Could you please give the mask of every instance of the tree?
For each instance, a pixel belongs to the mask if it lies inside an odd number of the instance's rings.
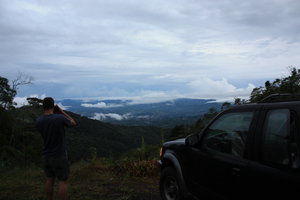
[[[18,90],[19,86],[24,85],[32,84],[32,83],[34,79],[33,77],[20,72],[19,72],[16,79],[12,80],[12,90],[13,88],[16,92]]]
[[[172,139],[173,139],[186,136],[187,135],[188,135],[186,132],[185,126],[183,125],[178,125],[174,127],[171,131],[169,138]]]
[[[9,84],[9,83],[8,79],[5,78],[0,76],[0,106],[5,109],[7,109],[13,106],[13,100],[16,94],[16,90],[13,89]]]
[[[28,138],[29,142],[35,141],[35,134],[30,133],[23,129],[27,128],[24,122],[17,117],[19,113],[14,110],[14,104],[13,100],[17,93],[18,87],[22,85],[30,84],[32,82],[33,78],[20,73],[19,73],[18,77],[12,81],[12,85],[9,84],[9,80],[7,78],[0,76],[0,139],[0,168],[5,167],[10,167],[15,165],[26,159],[28,156],[26,153],[32,145],[26,146],[24,141]],[[33,155],[35,151],[30,151],[29,155]]]
[[[221,109],[222,111],[227,109],[231,107],[231,103],[228,102],[224,102],[221,107]]]
[[[234,101],[234,105],[240,105],[248,103],[248,100],[243,99],[239,98],[235,98]]]
[[[41,107],[43,102],[44,101],[40,99],[35,97],[30,97],[26,99],[28,101],[29,105],[30,105],[34,107]]]
[[[17,77],[17,78],[12,81],[12,85],[10,85],[8,79],[4,77],[0,76],[0,106],[5,109],[9,109],[13,107],[14,103],[13,101],[15,96],[16,96],[19,86],[24,85],[32,84],[33,78],[33,77],[26,75],[22,73],[19,73]]]
[[[257,102],[268,96],[272,94],[279,93],[281,93],[300,94],[300,69],[295,69],[297,68],[289,67],[290,75],[286,77],[279,79],[280,78],[275,79],[272,83],[270,81],[266,81],[264,87],[260,86],[253,89],[251,94],[250,97],[250,102],[252,103]]]
[[[217,113],[217,112],[216,108],[212,107],[208,109],[210,110],[208,111],[210,114]]]

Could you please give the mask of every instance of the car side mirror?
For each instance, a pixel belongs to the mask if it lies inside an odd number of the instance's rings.
[[[186,146],[194,146],[198,143],[199,139],[199,135],[197,134],[193,135],[190,135],[186,137],[185,142]]]

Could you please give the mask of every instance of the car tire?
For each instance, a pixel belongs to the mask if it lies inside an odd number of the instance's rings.
[[[162,170],[160,178],[160,193],[162,200],[182,200],[182,194],[181,190],[179,186],[179,183],[175,169],[172,167],[167,167]]]

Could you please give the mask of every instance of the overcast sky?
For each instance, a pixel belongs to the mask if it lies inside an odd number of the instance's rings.
[[[253,88],[264,84],[266,80],[272,80],[289,75],[288,66],[300,67],[300,0],[253,0],[249,1],[233,0],[100,0],[91,1],[85,0],[53,0],[49,1],[35,0],[0,0],[0,75],[12,80],[20,72],[35,77],[34,84],[20,88],[18,96],[22,97],[31,95],[50,96],[57,98],[78,98],[93,97],[110,98],[127,97],[142,101],[147,101],[181,97],[204,98],[233,98],[237,96],[249,96]]]

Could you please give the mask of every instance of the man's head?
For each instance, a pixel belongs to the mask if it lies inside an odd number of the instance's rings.
[[[43,102],[43,106],[44,110],[49,110],[54,108],[54,99],[50,97],[45,97],[47,98],[44,98]]]

